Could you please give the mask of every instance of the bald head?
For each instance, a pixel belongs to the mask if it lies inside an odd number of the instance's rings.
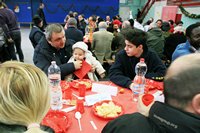
[[[165,77],[166,78],[174,76],[179,75],[179,73],[181,73],[185,71],[188,71],[195,68],[195,69],[199,69],[200,71],[200,54],[191,54],[181,57],[177,58],[170,66]]]
[[[123,21],[122,26],[122,28],[131,28],[131,25],[129,21],[127,20],[125,21]]]
[[[194,53],[177,58],[170,66],[166,74],[164,81],[164,87],[165,103],[175,107],[189,112],[194,113],[200,114],[200,66],[200,54]],[[198,106],[193,106],[196,105]]]

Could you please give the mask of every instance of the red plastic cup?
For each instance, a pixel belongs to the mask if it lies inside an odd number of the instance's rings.
[[[80,98],[78,98],[76,104],[76,111],[80,112],[82,115],[84,112],[84,100]]]
[[[65,89],[63,93],[63,99],[70,99],[71,101],[72,97],[72,89],[70,88],[66,89]]]
[[[142,100],[143,104],[147,106],[153,102],[154,98],[155,97],[151,94],[145,94],[142,96]]]
[[[86,89],[86,85],[82,84],[79,84],[79,89],[78,87],[79,93],[79,97],[85,97]]]

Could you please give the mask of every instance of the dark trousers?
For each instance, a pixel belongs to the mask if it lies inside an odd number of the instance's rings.
[[[14,42],[11,43],[7,42],[7,43],[4,47],[6,48],[4,50],[8,52],[9,53],[5,55],[7,56],[11,56],[9,58],[12,60],[17,60],[17,59],[14,46]]]
[[[12,39],[13,39],[15,47],[16,47],[16,50],[18,54],[19,58],[19,60],[23,62],[24,61],[24,57],[23,52],[21,48],[21,34],[20,30],[14,30],[13,32],[12,30],[10,34]]]
[[[3,45],[0,49],[0,62],[3,63],[4,62],[12,59],[10,55],[10,53],[8,49],[8,45],[7,44]]]

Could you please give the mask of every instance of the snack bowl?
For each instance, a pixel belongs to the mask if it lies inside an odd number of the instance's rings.
[[[103,100],[105,101],[98,102],[93,105],[92,110],[95,116],[96,116],[103,119],[108,120],[114,119],[120,116],[124,113],[123,111],[123,107],[118,103],[114,101],[107,100]]]

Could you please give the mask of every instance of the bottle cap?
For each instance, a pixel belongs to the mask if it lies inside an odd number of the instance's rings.
[[[56,64],[56,61],[51,61],[51,64]]]
[[[140,58],[140,62],[144,62],[146,60],[144,58]]]

